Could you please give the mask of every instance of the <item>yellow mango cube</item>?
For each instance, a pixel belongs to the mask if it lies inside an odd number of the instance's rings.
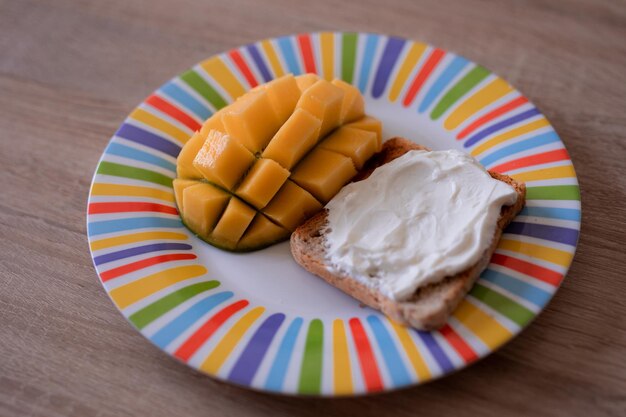
[[[209,184],[203,183],[199,183],[188,187],[183,190],[183,200],[182,204],[183,210],[183,219],[189,228],[197,234],[201,236],[207,236],[215,224],[227,203],[230,197],[229,194]]]
[[[306,73],[308,74],[297,75],[299,76],[294,77],[298,87],[299,87],[300,91],[303,92],[310,87],[320,79],[320,77],[316,74],[310,73]]]
[[[368,159],[377,151],[378,145],[377,133],[343,126],[331,134],[318,145],[319,148],[335,152],[341,154],[350,158],[357,169],[360,170]]]
[[[193,161],[199,151],[207,138],[200,131],[196,131],[192,136],[185,144],[182,148],[177,158],[177,168],[176,170],[178,178],[187,179],[202,179],[202,174],[193,165]]]
[[[268,217],[288,230],[292,231],[304,221],[323,208],[322,205],[308,192],[292,182],[288,180],[262,212]]]
[[[316,143],[318,139],[322,121],[304,109],[296,109],[272,139],[267,147],[262,154],[264,158],[270,158],[277,162],[286,169],[291,169]]]
[[[227,247],[234,247],[244,233],[248,226],[252,221],[256,213],[255,210],[237,198],[233,197],[230,200],[226,209],[217,223],[212,233],[211,238],[218,243]]]
[[[267,93],[273,109],[281,125],[290,117],[294,110],[301,93],[296,82],[295,78],[291,73],[263,85]]]
[[[216,130],[221,132],[225,132],[225,127],[223,123],[222,118],[225,107],[215,113],[206,120],[201,127],[200,132],[205,139],[208,135],[209,131]]]
[[[184,209],[183,200],[183,193],[186,188],[200,183],[196,180],[182,179],[178,178],[173,180],[173,186],[177,208],[182,215]]]
[[[324,136],[339,125],[341,112],[341,109],[344,93],[342,89],[335,86],[326,80],[320,79],[302,93],[296,107],[306,110],[322,121],[320,132],[320,137]]]
[[[281,187],[290,175],[289,171],[285,169],[279,164],[271,159],[261,158],[256,161],[236,191],[236,195],[257,208],[260,209],[266,206],[267,204]]]
[[[328,202],[347,182],[355,176],[357,172],[351,159],[343,155],[323,149],[316,148],[303,159],[301,163],[297,165],[291,177],[294,182],[307,191],[320,201],[324,203]]]
[[[257,213],[254,219],[246,231],[237,244],[237,248],[241,250],[246,250],[259,249],[285,239],[290,235],[290,232],[284,228],[272,222],[264,215],[260,213]]]
[[[364,115],[364,111],[365,105],[363,97],[357,88],[339,79],[334,79],[331,83],[335,86],[340,88],[344,91],[344,95],[341,107],[340,120],[340,124],[347,123],[362,118]]]
[[[222,119],[226,132],[238,141],[253,153],[257,152],[264,148],[273,136],[278,130],[281,124],[273,109],[268,92],[263,89],[260,89],[246,94],[226,108],[223,113]]]
[[[377,152],[381,150],[382,146],[382,122],[379,120],[370,116],[366,116],[362,118],[350,123],[346,124],[345,127],[353,128],[363,130],[370,131],[376,133],[377,137]]]
[[[211,130],[205,142],[194,159],[193,165],[207,180],[215,183],[229,190],[233,189],[239,182],[250,166],[254,163],[255,159],[254,155],[242,145],[236,141],[230,136],[215,130]]]

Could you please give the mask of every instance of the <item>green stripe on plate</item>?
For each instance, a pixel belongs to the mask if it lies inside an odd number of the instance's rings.
[[[298,392],[302,393],[311,394],[319,394],[321,383],[323,354],[322,350],[323,344],[323,322],[317,318],[311,321],[308,329],[301,369]]]
[[[530,200],[580,200],[580,190],[578,185],[561,185],[559,186],[548,186],[528,187],[526,198]]]
[[[503,315],[519,325],[522,326],[529,322],[535,315],[532,311],[503,295],[480,284],[475,284],[470,294],[474,297]]]
[[[181,79],[213,105],[216,109],[220,109],[227,104],[221,95],[211,86],[198,74],[191,69],[180,76]]]
[[[346,82],[351,84],[353,80],[354,68],[356,57],[356,49],[357,37],[356,33],[344,33],[342,39],[342,79]]]
[[[129,320],[137,327],[141,329],[159,317],[196,295],[214,288],[220,285],[219,281],[212,280],[204,282],[196,283],[180,289],[148,305],[129,316]]]
[[[484,79],[491,73],[488,70],[481,66],[477,66],[471,70],[446,93],[433,110],[431,114],[431,119],[436,120],[444,113],[455,103],[469,91]]]
[[[171,187],[173,179],[160,173],[145,169],[104,161],[102,161],[98,167],[97,173],[101,174],[140,180]]]

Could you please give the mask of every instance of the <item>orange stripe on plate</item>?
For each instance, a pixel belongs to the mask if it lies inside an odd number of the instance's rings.
[[[161,271],[136,280],[116,288],[110,291],[109,295],[120,309],[124,308],[154,293],[179,282],[203,275],[207,272],[206,268],[199,265],[191,265],[189,266],[181,266]]]
[[[396,333],[400,342],[408,357],[414,370],[420,381],[424,381],[431,378],[431,374],[423,358],[411,337],[407,328],[396,323],[390,320],[390,324]]]
[[[263,307],[256,307],[248,312],[235,323],[219,342],[211,353],[210,353],[199,368],[210,374],[216,374],[235,347],[247,331],[262,314],[266,309]]]
[[[421,57],[428,46],[422,43],[413,43],[410,48],[395,78],[395,80],[389,92],[389,100],[393,102],[397,99],[409,76],[414,69],[418,61]]]
[[[245,93],[245,89],[232,72],[226,65],[219,56],[216,56],[207,60],[203,61],[200,65],[215,81],[221,85],[224,90],[226,90],[233,100],[237,98]]]
[[[321,53],[322,59],[322,67],[323,77],[329,81],[331,81],[334,77],[334,34],[330,32],[325,32],[320,34]]]
[[[493,350],[512,337],[512,333],[494,319],[488,314],[470,302],[465,298],[459,305],[453,315],[460,322],[486,344],[489,348]]]
[[[353,392],[352,376],[351,372],[350,359],[343,320],[336,319],[333,323],[333,346],[334,391],[338,394],[349,394]]]
[[[452,130],[469,118],[488,105],[499,99],[513,90],[512,86],[500,78],[496,78],[490,83],[485,86],[467,99],[456,108],[448,117],[444,123],[444,127],[448,130]]]

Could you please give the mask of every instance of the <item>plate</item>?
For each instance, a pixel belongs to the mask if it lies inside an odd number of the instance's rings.
[[[572,263],[580,228],[580,196],[575,171],[562,141],[538,108],[499,76],[460,56],[420,42],[368,33],[310,33],[264,40],[211,57],[164,84],[133,110],[109,142],[98,165],[90,191],[87,220],[90,249],[102,285],[121,313],[150,341],[171,356],[215,378],[254,389],[287,394],[342,396],[385,391],[422,383],[458,370],[496,350],[526,327],[551,299]],[[404,136],[435,149],[458,148],[476,157],[485,167],[527,182],[527,206],[505,231],[489,266],[443,328],[430,333],[399,326],[299,268],[290,256],[288,242],[249,254],[232,254],[213,248],[193,236],[179,221],[171,186],[177,155],[182,145],[207,117],[252,87],[287,73],[313,72],[329,79],[338,77],[358,87],[365,97],[367,112],[384,121],[384,137]]]

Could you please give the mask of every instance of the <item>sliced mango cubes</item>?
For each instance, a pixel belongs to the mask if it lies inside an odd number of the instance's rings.
[[[177,205],[183,222],[198,236],[214,246],[233,251],[256,250],[286,239],[295,228],[322,208],[357,172],[374,153],[380,150],[382,127],[380,121],[364,114],[364,99],[356,88],[340,80],[326,81],[313,73],[299,76],[287,75],[255,88],[211,116],[183,147],[177,159],[177,178],[173,184]]]

